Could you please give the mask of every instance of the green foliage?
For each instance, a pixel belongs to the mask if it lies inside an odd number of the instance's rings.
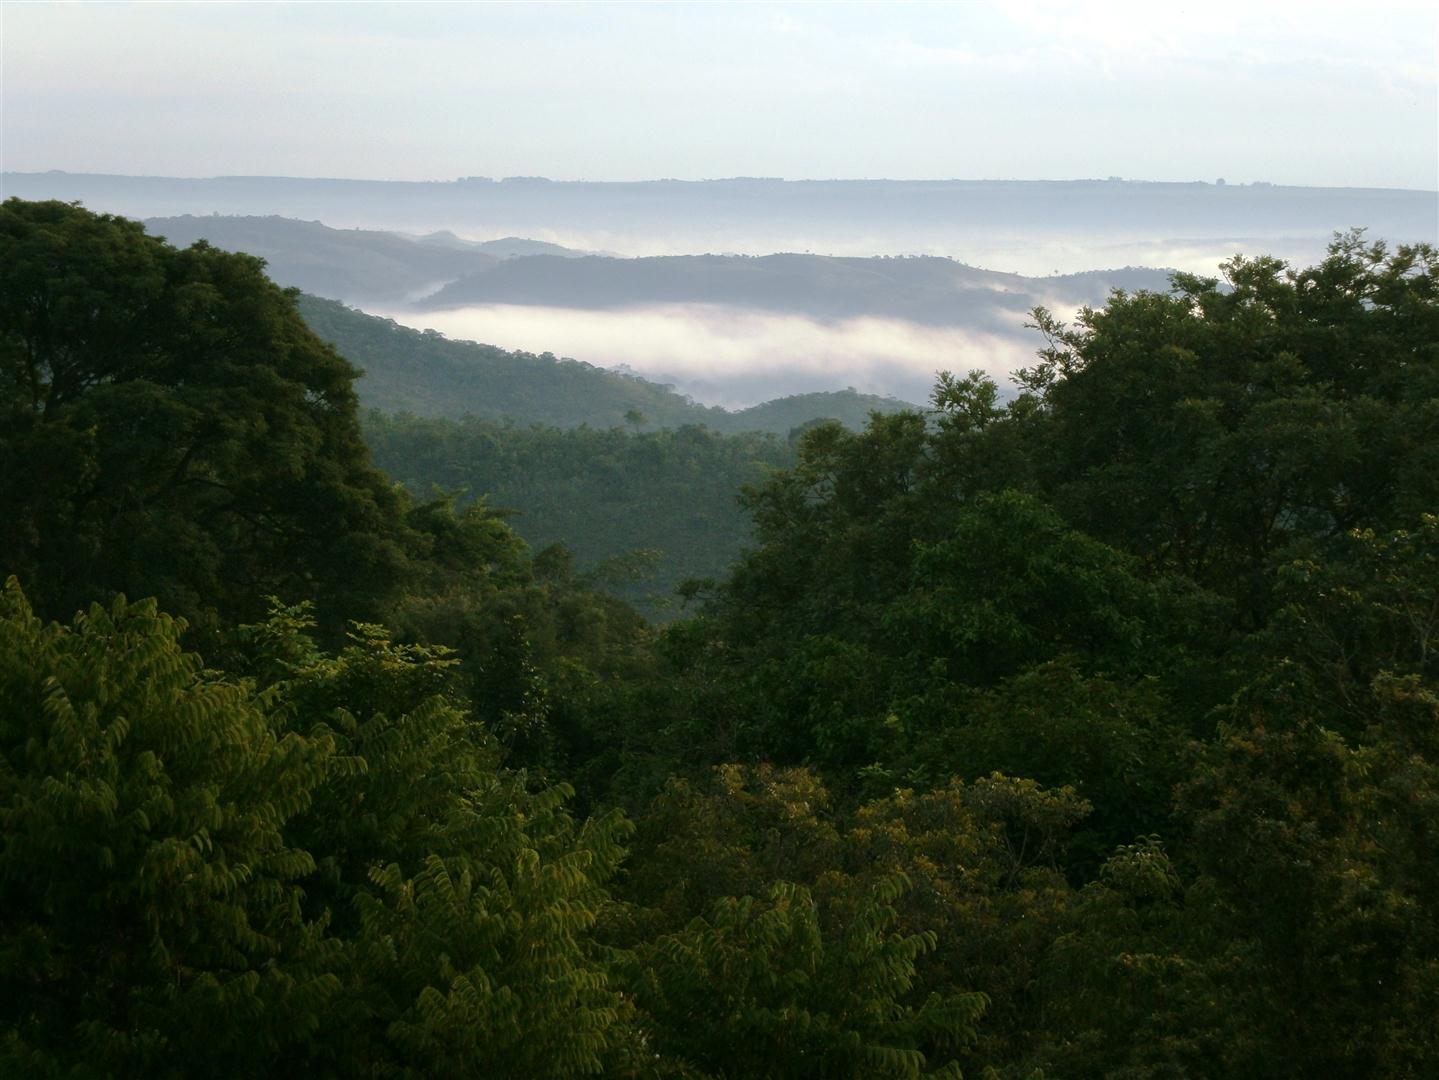
[[[624,1006],[588,933],[607,900],[604,884],[619,862],[626,824],[614,814],[577,825],[565,810],[566,787],[538,787],[498,768],[496,746],[446,696],[452,662],[440,651],[392,644],[377,628],[358,626],[348,649],[329,657],[304,636],[311,625],[303,609],[283,609],[244,636],[264,689],[205,670],[178,645],[180,626],[147,603],[92,609],[69,629],[37,620],[11,580],[0,625],[0,718],[4,991],[4,1060],[25,1074],[191,1075],[206,1072],[269,1073],[286,1063],[324,1075],[485,1075],[496,1061],[538,1077],[595,1073],[628,1043]]]
[[[365,1063],[388,1061],[403,1073],[464,1075],[483,1062],[502,1061],[526,1075],[551,1076],[598,1072],[603,1059],[622,1042],[618,1020],[624,1010],[587,935],[607,899],[604,884],[618,866],[626,823],[614,814],[576,825],[564,808],[567,786],[529,787],[524,776],[500,770],[498,742],[459,707],[459,662],[447,649],[392,643],[381,627],[355,626],[347,649],[328,657],[304,642],[308,624],[303,612],[280,610],[266,624],[246,629],[253,667],[276,673],[268,691],[277,717],[321,720],[352,767],[330,778],[292,830],[318,856],[308,898],[336,912],[335,927],[350,937],[352,995],[334,1009],[330,1066],[342,1074]]]
[[[1439,271],[1429,247],[1387,249],[1343,236],[1320,267],[1295,272],[1270,259],[1231,264],[1229,287],[1179,274],[1173,294],[1118,294],[1071,329],[1038,314],[1051,343],[1007,405],[981,377],[940,379],[933,415],[878,418],[861,434],[822,424],[801,436],[798,463],[750,492],[759,542],[714,595],[678,662],[680,687],[716,686],[730,705],[731,744],[743,756],[819,766],[838,795],[837,818],[870,813],[875,797],[896,787],[939,793],[945,780],[1000,770],[1075,789],[1094,809],[1047,851],[1078,891],[1058,878],[1037,936],[992,969],[966,969],[962,982],[993,997],[980,1060],[1022,1075],[1036,1067],[1062,1075],[1420,1075],[1435,1057],[1432,875],[1417,851],[1432,841],[1435,561]],[[738,860],[690,839],[721,867]]]
[[[1075,530],[1035,498],[1015,491],[983,493],[946,510],[897,492],[887,513],[894,535],[875,536],[873,518],[859,501],[848,507],[849,470],[871,467],[856,438],[833,429],[809,438],[800,468],[755,494],[767,543],[743,560],[714,609],[727,645],[726,669],[743,671],[737,690],[742,750],[783,761],[808,760],[851,771],[868,786],[942,782],[948,775],[979,776],[993,770],[1032,775],[1052,784],[1078,784],[1089,797],[1107,796],[1094,824],[1104,831],[1098,852],[1161,822],[1186,730],[1168,700],[1206,662],[1201,653],[1223,607],[1180,579],[1147,577],[1137,561]],[[914,472],[924,470],[923,428],[905,431]],[[821,466],[855,451],[854,466]],[[795,591],[796,576],[813,584]]]
[[[1030,999],[1032,982],[1048,963],[1047,951],[1060,933],[1073,891],[1056,865],[1070,832],[1091,810],[1072,788],[1047,789],[1032,781],[995,774],[968,784],[955,780],[924,793],[903,789],[858,807],[846,836],[845,868],[856,883],[887,873],[903,873],[915,886],[897,901],[903,931],[929,930],[938,934],[937,948],[918,964],[920,988],[944,994],[965,987],[983,993],[990,1002],[977,1044],[964,1059],[975,1072],[1023,1058],[1027,1043],[1040,1023]]]
[[[1053,345],[1025,381],[1047,415],[1038,446],[1043,482],[1066,517],[1091,534],[1235,598],[1247,630],[1267,615],[1274,559],[1297,539],[1330,540],[1358,527],[1395,528],[1439,503],[1439,459],[1439,255],[1428,245],[1400,246],[1392,252],[1353,233],[1337,238],[1326,261],[1308,270],[1290,270],[1276,259],[1236,259],[1224,267],[1229,284],[1176,274],[1174,294],[1117,294],[1103,310],[1084,310],[1073,329],[1043,319]]]
[[[1386,538],[1355,534],[1343,561],[1323,568],[1309,561],[1294,564],[1278,586],[1286,602],[1270,631],[1250,643],[1255,652],[1294,646],[1292,658],[1268,653],[1264,668],[1223,712],[1224,722],[1179,787],[1179,820],[1186,835],[1184,866],[1171,863],[1152,839],[1119,851],[1086,892],[1044,978],[1046,1009],[1069,1038],[1047,1048],[1038,1059],[1065,1074],[1151,1076],[1235,1073],[1402,1077],[1421,1074],[1435,1052],[1436,922],[1426,907],[1437,886],[1430,853],[1437,829],[1439,699],[1422,668],[1425,621],[1436,592],[1423,529]]]
[[[777,883],[763,901],[750,897],[719,900],[708,919],[698,919],[680,932],[661,937],[638,953],[643,969],[636,992],[637,1005],[655,1022],[650,1036],[657,1054],[716,1077],[960,1077],[954,1061],[936,1068],[920,1046],[957,1050],[972,1041],[985,1003],[982,995],[931,996],[915,1007],[901,1002],[912,985],[916,958],[935,947],[934,933],[902,935],[893,931],[897,916],[891,904],[908,886],[902,877],[880,881],[865,902],[847,912],[843,924],[825,933],[819,906],[805,887]]]
[[[497,1066],[526,1076],[561,1076],[598,1073],[626,1039],[621,1022],[626,1010],[588,936],[606,897],[603,884],[621,857],[622,820],[612,817],[576,827],[561,806],[567,790],[556,788],[530,794],[514,779],[493,778],[485,788],[472,790],[447,822],[446,854],[431,854],[417,862],[377,865],[369,872],[372,885],[358,900],[361,924],[356,948],[364,1010],[384,1018],[383,1040],[389,1055],[409,1075],[484,1075]],[[371,1057],[350,1047],[347,1059],[361,1064]],[[335,1032],[337,1046],[346,1037],[342,1023]]]
[[[537,551],[563,542],[587,573],[608,566],[638,550],[655,552],[652,568],[612,587],[655,617],[674,618],[673,596],[682,580],[722,577],[751,535],[750,524],[735,498],[739,489],[792,462],[790,448],[772,437],[757,434],[724,436],[697,426],[643,433],[619,429],[522,427],[470,417],[462,421],[390,417],[371,412],[364,427],[378,465],[420,494],[437,486],[484,496],[490,504],[514,509],[510,523]]]
[[[0,966],[0,1015],[6,1040],[0,1056],[10,1074],[186,1076],[198,1072],[257,1073],[310,1038],[340,990],[324,916],[306,917],[301,882],[315,870],[315,857],[287,835],[287,824],[309,806],[336,763],[331,737],[273,730],[260,701],[247,688],[220,680],[179,648],[180,624],[156,612],[154,601],[92,608],[67,628],[39,621],[11,578],[0,611]]]
[[[1192,821],[1194,860],[1232,915],[1225,929],[1232,940],[1245,942],[1247,964],[1231,974],[1236,983],[1263,987],[1263,1001],[1251,1000],[1232,1036],[1253,1043],[1255,1058],[1341,1076],[1405,1076],[1434,1049],[1433,1017],[1439,992],[1435,921],[1426,909],[1435,884],[1429,847],[1436,834],[1438,697],[1418,679],[1380,676],[1365,695],[1366,729],[1355,746],[1324,725],[1324,707],[1311,698],[1303,678],[1292,679],[1282,669],[1241,696],[1219,738],[1180,795]]]
[[[1339,239],[1321,266],[1295,272],[1270,259],[1231,263],[1228,286],[1180,274],[1170,295],[1120,294],[1069,329],[1038,313],[1051,344],[1008,403],[983,376],[941,377],[931,412],[874,416],[863,431],[801,420],[791,443],[704,431],[545,430],[376,417],[371,434],[405,481],[468,485],[529,509],[532,550],[484,499],[406,496],[371,472],[356,439],[349,369],[302,328],[253,262],[199,248],[175,253],[124,222],[59,205],[7,203],[0,218],[13,258],[1,270],[0,559],[36,585],[36,612],[13,581],[0,601],[0,1072],[30,1076],[866,1076],[1116,1077],[1243,1076],[1424,1077],[1439,1060],[1439,871],[1439,518],[1439,295],[1433,251]],[[644,573],[658,547],[694,547],[692,571],[716,576],[747,535],[753,544],[724,579],[687,586],[699,613],[655,629],[602,588]],[[45,614],[137,583],[164,603],[112,601],[59,626]],[[184,650],[170,606],[201,618],[212,670]],[[753,526],[710,512],[743,482]]]
[[[1367,687],[1381,674],[1419,676],[1432,682],[1439,674],[1439,515],[1423,514],[1416,527],[1378,535],[1373,529],[1357,530],[1335,541],[1324,558],[1298,558],[1279,569],[1275,595],[1281,605],[1264,636],[1257,644],[1266,654],[1289,656],[1303,664],[1328,702],[1354,713],[1354,720],[1343,727],[1351,735],[1362,720]]]
[[[922,644],[935,657],[947,657],[951,678],[969,685],[986,685],[1016,673],[1063,650],[1102,670],[1131,671],[1153,667],[1154,645],[1146,639],[1157,623],[1162,601],[1154,586],[1138,578],[1131,560],[1067,526],[1058,515],[1029,496],[1007,490],[996,495],[982,495],[958,511],[946,537],[934,545],[916,542],[910,596],[885,618],[886,626],[908,643]]]
[[[451,496],[439,496],[414,508],[406,518],[418,570],[415,589],[394,607],[390,620],[400,637],[455,651],[457,690],[505,746],[511,763],[568,773],[590,756],[594,739],[605,731],[617,685],[638,680],[650,667],[648,626],[628,604],[597,588],[592,575],[576,574],[569,550],[554,545],[533,556],[499,514],[480,501],[457,508]],[[623,574],[625,559],[615,558],[608,571]]]
[[[358,431],[352,367],[304,327],[290,296],[265,279],[260,261],[198,244],[181,252],[146,234],[138,224],[59,203],[28,203],[13,199],[0,206],[0,233],[6,253],[0,275],[0,529],[0,567],[21,577],[43,615],[65,617],[99,595],[151,595],[207,632],[227,620],[260,616],[266,593],[318,599],[328,620],[378,614],[399,583],[404,553],[393,529],[400,500],[370,465]]]
[[[946,725],[930,740],[919,741],[920,753],[939,751],[943,760],[959,764],[963,775],[980,776],[993,772],[1027,776],[1049,785],[1071,785],[1097,808],[1065,846],[1068,857],[1096,865],[1118,841],[1146,831],[1169,830],[1171,789],[1182,776],[1187,747],[1185,733],[1174,725],[1167,701],[1156,680],[1128,681],[1082,674],[1068,657],[1034,668],[990,690],[972,692],[959,700],[963,722]]]
[[[1227,940],[1224,921],[1230,914],[1206,882],[1187,888],[1163,844],[1152,835],[1117,849],[1067,911],[1035,987],[1047,1030],[1022,1053],[1030,1065],[1041,1064],[1045,1075],[1117,1077],[1148,1080],[1165,1076],[1266,1075],[1266,1066],[1280,1068],[1280,1075],[1304,1075],[1289,1063],[1257,1059],[1257,1047],[1237,1030],[1236,1016],[1260,1002],[1268,991],[1261,983],[1235,981],[1233,975],[1247,964],[1247,943]]]
[[[809,770],[728,764],[716,767],[705,784],[673,777],[637,820],[636,848],[644,854],[630,870],[626,892],[635,903],[643,905],[655,926],[677,929],[724,897],[765,895],[776,880],[812,884],[839,863],[840,835],[834,824],[830,795],[820,779]]]
[[[1090,808],[1072,789],[1046,789],[1031,781],[995,775],[967,784],[956,781],[924,794],[905,789],[841,815],[819,777],[809,770],[726,764],[705,785],[674,779],[637,820],[632,868],[622,892],[632,905],[624,931],[632,943],[688,932],[692,918],[726,909],[747,896],[756,905],[782,882],[805,887],[822,910],[821,935],[826,948],[844,948],[842,929],[894,880],[912,884],[891,898],[897,935],[935,934],[932,946],[914,957],[912,1000],[981,993],[991,1002],[977,1036],[958,1056],[977,1070],[1016,1053],[1009,1041],[1035,1022],[1028,1013],[1027,990],[1060,928],[1072,891],[1055,865],[1069,833]]]

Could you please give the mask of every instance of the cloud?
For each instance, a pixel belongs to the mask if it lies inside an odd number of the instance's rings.
[[[983,369],[1003,383],[1014,369],[1030,364],[1042,340],[1016,317],[1011,334],[978,333],[957,327],[922,326],[895,319],[857,318],[825,325],[802,316],[761,313],[719,305],[664,305],[618,311],[593,311],[512,305],[489,305],[435,312],[384,312],[397,321],[418,328],[434,328],[452,338],[480,341],[505,348],[552,352],[609,368],[623,367],[653,380],[667,382],[703,403],[742,407],[788,394],[853,387],[864,392],[892,395],[918,404],[926,401],[937,371]]]
[[[1280,181],[1429,187],[1434,173],[1434,6],[1418,2],[1353,4],[1337,0],[1259,4],[1244,0],[1158,5],[1137,0],[1010,0],[946,5],[390,4],[4,4],[5,158],[10,168],[192,175],[259,174],[431,178],[473,174],[611,178],[726,175],[974,177],[1127,175],[1174,179],[1240,174]]]

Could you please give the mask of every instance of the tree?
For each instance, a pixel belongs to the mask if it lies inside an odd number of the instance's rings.
[[[777,883],[763,900],[748,896],[718,900],[710,915],[639,950],[634,981],[637,1002],[649,1021],[648,1035],[660,1057],[716,1077],[788,1077],[905,1078],[961,1076],[957,1064],[933,1062],[920,1047],[954,1052],[972,1041],[985,1003],[982,994],[931,995],[916,1006],[903,1001],[913,982],[916,958],[935,946],[933,933],[905,935],[895,932],[896,913],[890,904],[908,888],[903,877],[882,880],[838,928],[825,931],[820,910],[808,888]]]
[[[489,1075],[498,1069],[536,1077],[594,1074],[623,1059],[631,1046],[629,1012],[592,937],[628,826],[617,814],[577,823],[566,810],[567,787],[537,785],[498,766],[498,747],[449,697],[450,661],[436,650],[394,644],[375,627],[357,627],[351,646],[333,656],[316,647],[303,609],[282,610],[247,634],[252,674],[241,680],[211,671],[179,646],[182,626],[147,602],[93,607],[67,628],[35,617],[12,578],[0,602],[0,1070],[9,1075]]]
[[[1298,271],[1273,258],[1235,259],[1224,266],[1227,282],[1177,273],[1172,294],[1117,293],[1102,310],[1085,309],[1071,328],[1039,312],[1039,324],[1052,340],[1037,366],[1020,374],[1031,408],[1044,412],[1036,444],[1041,484],[1067,519],[1094,536],[1236,599],[1240,626],[1254,630],[1268,616],[1274,564],[1295,541],[1332,541],[1355,527],[1396,528],[1439,503],[1439,254],[1427,244],[1389,248],[1352,233],[1338,236],[1321,264]]]
[[[628,902],[623,939],[639,956],[640,978],[661,980],[650,1008],[672,1026],[697,990],[687,963],[719,964],[705,950],[727,951],[734,964],[715,977],[737,979],[747,971],[753,995],[781,993],[760,979],[783,979],[769,966],[795,962],[789,946],[739,960],[745,949],[760,950],[753,928],[795,918],[795,903],[814,907],[819,940],[812,947],[836,958],[852,948],[850,929],[876,914],[876,896],[883,893],[887,933],[898,941],[928,937],[929,945],[913,954],[900,1004],[914,1007],[929,999],[988,1001],[982,1022],[958,1045],[923,1039],[912,1044],[932,1062],[952,1056],[977,1072],[1020,1056],[1037,1026],[1028,991],[1062,926],[1073,891],[1059,868],[1069,832],[1091,809],[1071,788],[1047,789],[1032,781],[994,775],[969,783],[953,781],[925,792],[903,789],[844,813],[834,807],[828,790],[812,769],[725,765],[705,785],[674,779],[638,820],[629,876],[619,892]],[[821,979],[795,975],[787,1008],[834,1015]],[[722,1039],[709,1030],[670,1032],[666,1038],[710,1047],[702,1053],[717,1056]],[[743,1074],[736,1057],[722,1074]],[[783,917],[769,907],[782,898]]]
[[[162,608],[182,615],[207,634],[226,620],[260,617],[265,594],[317,599],[327,624],[377,614],[399,580],[405,557],[396,525],[402,504],[383,477],[371,467],[358,430],[352,367],[307,330],[296,311],[294,297],[267,281],[261,261],[198,244],[181,252],[146,234],[140,224],[57,202],[28,203],[11,198],[0,212],[0,502],[0,565],[21,577],[41,614],[65,617],[94,597],[116,592],[160,598]]]
[[[198,1073],[261,1074],[305,1044],[341,988],[324,919],[305,916],[301,881],[315,870],[314,858],[286,833],[286,824],[308,805],[334,765],[334,742],[325,733],[274,732],[261,701],[248,689],[207,672],[179,644],[181,624],[157,612],[154,601],[93,606],[66,628],[37,619],[12,578],[0,599],[0,1069],[8,1075],[186,1076]]]
[[[334,769],[287,831],[314,856],[304,907],[322,915],[343,946],[344,989],[329,1009],[304,1068],[329,1075],[485,1075],[498,1070],[539,1078],[599,1073],[628,1049],[628,1012],[590,935],[608,900],[607,883],[619,865],[629,824],[615,812],[577,823],[564,806],[572,792],[565,784],[544,785],[500,766],[501,750],[492,730],[462,708],[464,678],[456,655],[444,647],[395,644],[380,626],[354,624],[347,647],[333,655],[316,648],[307,610],[282,608],[241,634],[246,666],[260,680],[277,726],[323,729],[346,767]]]

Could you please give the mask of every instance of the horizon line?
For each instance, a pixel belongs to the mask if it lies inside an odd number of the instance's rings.
[[[1262,180],[1230,181],[1223,179],[1158,180],[1116,176],[1053,178],[987,177],[906,178],[902,177],[776,177],[743,175],[693,178],[663,177],[618,180],[562,179],[536,175],[515,175],[498,178],[478,175],[422,179],[270,174],[219,174],[186,176],[152,173],[124,173],[77,171],[62,169],[34,170],[4,169],[0,176],[32,177],[53,176],[133,180],[166,180],[186,182],[241,181],[294,181],[320,183],[432,185],[484,184],[493,186],[535,184],[575,185],[704,184],[746,183],[751,184],[1008,184],[1176,186],[1214,188],[1329,190],[1336,191],[1376,191],[1430,195],[1439,194],[1439,189],[1363,185],[1297,184]]]

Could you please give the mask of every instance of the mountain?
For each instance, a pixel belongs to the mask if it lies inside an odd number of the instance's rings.
[[[268,275],[279,284],[323,296],[341,298],[354,303],[389,303],[433,290],[454,279],[500,263],[503,256],[476,246],[445,244],[382,231],[331,228],[319,222],[272,217],[186,216],[145,220],[146,230],[182,248],[202,239],[219,248],[257,255],[266,261]]]
[[[857,431],[866,425],[872,413],[888,414],[917,406],[896,399],[861,393],[851,388],[838,391],[797,394],[774,399],[731,413],[717,424],[710,425],[723,432],[767,432],[792,438],[802,429],[822,419],[837,420],[847,428]]]
[[[332,228],[319,222],[274,217],[214,217],[149,218],[146,229],[182,247],[202,239],[221,249],[247,252],[265,259],[269,275],[281,284],[355,305],[432,310],[496,303],[585,309],[619,309],[669,303],[714,304],[799,314],[826,321],[868,316],[1010,334],[1018,316],[1039,304],[1070,306],[1103,304],[1112,288],[1165,290],[1169,281],[1166,269],[1128,268],[1035,278],[980,269],[941,257],[892,257],[844,258],[806,254],[673,256],[621,258],[594,255],[519,237],[473,242],[444,229],[422,236],[374,230]]]
[[[1101,305],[1112,289],[1167,291],[1170,270],[1130,268],[1039,278],[982,270],[939,257],[888,257],[848,258],[802,254],[776,254],[759,257],[728,255],[672,256],[624,259],[529,257],[487,265],[415,302],[415,308],[430,310],[489,304],[521,304],[569,308],[606,309],[665,304],[703,303],[799,314],[828,322],[866,316],[898,319],[933,326],[961,326],[965,329],[1010,334],[1023,314],[1038,305]]]
[[[246,176],[186,178],[7,172],[0,179],[7,194],[29,199],[80,200],[90,208],[142,218],[184,214],[281,215],[342,226],[424,233],[446,228],[465,235],[526,236],[579,248],[603,248],[631,255],[710,251],[811,251],[863,256],[880,251],[951,255],[964,261],[1036,274],[1104,265],[1180,265],[1169,252],[1186,252],[1184,266],[1241,251],[1298,260],[1320,257],[1331,234],[1355,226],[1367,226],[1372,237],[1400,241],[1431,240],[1439,233],[1439,203],[1433,191],[1300,187],[1264,184],[1158,183],[1120,180],[1018,181],[779,180],[746,178],[602,183],[521,178],[413,182]]]
[[[818,418],[834,418],[855,429],[863,425],[870,411],[891,412],[913,407],[910,403],[851,391],[797,395],[736,412],[700,405],[665,385],[577,361],[449,339],[436,332],[415,330],[327,299],[306,295],[300,297],[300,310],[310,328],[366,373],[356,386],[363,405],[390,413],[407,412],[419,417],[476,417],[522,425],[657,429],[703,424],[718,432],[762,431],[787,436],[792,428]]]
[[[540,255],[548,255],[566,258],[582,258],[589,253],[572,250],[553,243],[518,237],[506,237],[488,241],[461,241],[472,245],[477,249],[507,259],[521,256]],[[421,239],[431,243],[435,234],[431,234]]]
[[[331,228],[318,221],[304,221],[274,216],[187,216],[146,219],[146,230],[182,248],[202,239],[221,249],[250,253],[266,260],[268,276],[283,285],[357,304],[400,303],[516,256],[581,257],[585,255],[550,243],[515,237],[486,241],[470,241],[444,230],[421,236],[375,230]]]
[[[683,397],[742,404],[850,385],[912,401],[926,400],[936,368],[981,366],[1001,376],[1026,362],[1039,340],[1026,326],[1029,311],[1040,305],[1063,315],[1083,305],[1101,306],[1113,289],[1167,291],[1169,271],[1134,267],[1037,278],[983,269],[941,257],[844,257],[803,254],[618,257],[591,254],[519,237],[474,242],[446,229],[420,235],[330,227],[318,222],[269,217],[150,218],[146,226],[181,245],[203,239],[217,247],[259,255],[277,282],[462,339],[495,341],[512,349],[543,343],[606,368],[642,370],[657,385],[678,384],[683,392],[657,401],[652,389],[602,393],[593,407],[580,399],[559,410],[530,401],[514,411],[494,412],[558,424],[617,423],[636,409],[663,426],[702,421],[724,429],[731,418],[694,409]],[[502,402],[512,389],[456,390],[413,381],[409,370],[375,394],[427,415],[458,415],[481,399]],[[846,423],[862,424],[871,402],[856,410],[846,398],[802,407],[842,407]],[[376,385],[389,379],[384,356],[367,358]],[[773,354],[791,358],[786,365],[770,365]]]

